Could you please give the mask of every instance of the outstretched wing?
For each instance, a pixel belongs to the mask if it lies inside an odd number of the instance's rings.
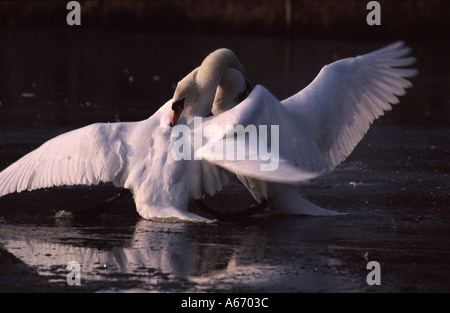
[[[97,184],[101,182],[114,182],[117,186],[119,183],[119,175],[123,168],[124,151],[122,143],[117,134],[118,123],[112,124],[97,123],[57,136],[12,164],[0,173],[0,197],[10,193],[62,185],[86,185]]]
[[[263,86],[257,85],[248,97],[234,108],[215,116],[203,120],[202,126],[203,146],[196,150],[196,158],[201,158],[235,173],[239,176],[243,176],[264,181],[283,183],[297,183],[309,180],[323,173],[326,168],[323,158],[316,144],[308,134],[296,123],[277,99]]]
[[[397,42],[365,55],[339,60],[324,67],[312,83],[298,93],[281,102],[289,114],[299,121],[311,138],[315,141],[331,170],[344,160],[363,137],[374,120],[392,108],[391,104],[399,103],[397,96],[405,95],[405,89],[413,85],[404,77],[411,77],[417,74],[416,69],[402,68],[397,67],[409,66],[415,62],[414,57],[406,57],[412,49],[404,46],[404,42]]]

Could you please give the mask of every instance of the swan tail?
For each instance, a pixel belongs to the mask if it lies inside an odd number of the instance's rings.
[[[284,215],[299,215],[322,216],[331,216],[340,215],[344,213],[342,213],[322,208],[303,198],[298,187],[293,185],[279,184],[272,184],[270,190],[269,199],[271,204],[278,213]]]

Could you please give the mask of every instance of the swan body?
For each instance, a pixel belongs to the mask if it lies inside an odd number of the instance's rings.
[[[115,186],[131,189],[138,213],[145,219],[175,219],[201,221],[206,219],[188,211],[188,202],[192,199],[200,199],[205,192],[212,194],[221,189],[227,181],[227,177],[223,170],[208,160],[177,160],[171,157],[170,151],[177,138],[171,135],[173,128],[169,126],[169,117],[171,126],[176,123],[184,125],[193,131],[195,118],[206,116],[211,110],[214,101],[223,105],[228,101],[235,101],[236,96],[235,92],[244,89],[244,84],[233,89],[233,94],[227,94],[227,85],[232,78],[244,73],[243,67],[231,51],[227,49],[220,49],[210,54],[200,66],[179,82],[172,99],[166,102],[156,113],[146,120],[138,122],[114,123],[97,123],[55,137],[9,166],[0,173],[0,197],[10,193],[55,186],[84,184],[89,185],[105,182],[112,182]],[[304,171],[285,161],[280,167],[278,173],[260,173],[256,167],[246,169],[246,176],[260,178],[266,181],[286,181],[292,183],[315,177],[319,174]],[[211,121],[217,117],[213,116],[205,120]],[[216,90],[219,85],[219,92],[216,100]]]
[[[116,186],[132,190],[137,211],[145,219],[157,218],[200,219],[198,216],[187,211],[188,199],[201,197],[203,193],[203,186],[207,185],[210,192],[222,189],[224,174],[218,171],[212,171],[200,179],[189,179],[189,177],[198,177],[202,172],[202,165],[200,161],[193,161],[186,165],[186,161],[174,161],[164,147],[170,146],[170,127],[160,122],[169,120],[171,101],[169,101],[149,119],[140,122],[118,123],[100,123],[87,126],[55,137],[8,167],[0,175],[0,195],[26,190],[65,185],[90,185],[102,182],[111,182]]]
[[[111,182],[116,186],[130,189],[133,193],[138,213],[145,219],[172,218],[187,220],[206,220],[188,211],[188,200],[201,198],[204,193],[214,194],[228,181],[223,169],[234,172],[258,201],[269,199],[282,213],[324,215],[336,213],[318,207],[302,198],[297,185],[332,170],[348,156],[367,131],[371,123],[391,107],[412,83],[404,78],[416,75],[415,69],[397,68],[412,65],[414,58],[405,56],[411,51],[399,42],[365,55],[341,60],[325,66],[311,84],[301,91],[280,102],[264,86],[257,85],[244,101],[239,103],[236,93],[245,91],[245,72],[242,65],[229,49],[220,49],[210,54],[201,65],[179,82],[172,98],[147,120],[127,123],[94,124],[55,137],[11,165],[0,173],[0,197],[10,193],[54,186]],[[267,138],[271,149],[277,148],[277,169],[273,171],[262,171],[260,166],[266,162],[259,148],[248,144],[245,132],[223,137],[204,138],[195,153],[203,158],[174,160],[170,152],[174,144],[179,138],[172,136],[173,126],[182,125],[192,133],[196,130],[195,122],[200,116],[203,120],[200,127],[205,131],[210,125],[226,130],[228,125],[279,127],[278,138]],[[217,158],[209,147],[236,147],[245,141],[245,158]],[[206,117],[211,110],[216,116]]]

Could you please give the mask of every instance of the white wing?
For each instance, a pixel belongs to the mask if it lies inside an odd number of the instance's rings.
[[[258,85],[246,99],[234,108],[218,115],[205,119],[202,124],[203,137],[210,139],[204,141],[202,147],[196,151],[196,158],[201,157],[238,175],[269,182],[297,183],[311,179],[323,173],[326,169],[326,164],[316,144],[301,127],[295,122],[277,99],[263,87]],[[248,135],[252,129],[256,131],[256,142],[251,140],[252,135]],[[207,134],[212,130],[217,129],[210,138]],[[244,131],[239,132],[236,127],[240,126]]]
[[[109,124],[97,123],[58,136],[48,141],[38,148],[23,157],[8,167],[0,173],[0,197],[10,193],[54,186],[83,184],[88,185],[104,182],[114,182],[117,186],[119,179],[119,175],[123,168],[123,159],[124,149],[121,141],[114,130],[121,123]]]
[[[404,46],[403,42],[397,42],[378,50],[361,56],[339,60],[328,65],[323,68],[313,82],[300,92],[281,102],[287,111],[300,123],[319,148],[331,170],[346,158],[368,130],[372,122],[399,101],[397,97],[405,94],[405,89],[413,85],[403,77],[411,77],[417,74],[416,69],[394,68],[411,65],[416,60],[412,57],[404,57],[410,52],[410,48]]]

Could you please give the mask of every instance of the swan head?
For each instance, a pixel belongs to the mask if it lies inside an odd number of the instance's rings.
[[[198,87],[196,83],[196,76],[198,71],[198,67],[178,83],[173,96],[172,100],[172,104],[171,108],[173,112],[172,116],[169,122],[169,126],[173,127],[178,121],[183,111],[185,111],[184,115],[196,115],[196,110],[202,109],[197,105],[198,93]]]
[[[215,101],[217,106],[223,109],[228,108],[228,102],[235,98],[244,90],[246,85],[245,74],[245,69],[232,51],[223,47],[213,52],[206,57],[200,66],[190,73],[177,84],[172,101],[172,107],[173,113],[168,126],[173,127],[183,115],[186,121],[194,116],[207,116],[212,110]]]
[[[181,114],[184,109],[184,106],[185,98],[182,98],[176,101],[173,101],[172,106],[173,114],[170,120],[169,125],[169,126],[173,127],[177,122]]]

